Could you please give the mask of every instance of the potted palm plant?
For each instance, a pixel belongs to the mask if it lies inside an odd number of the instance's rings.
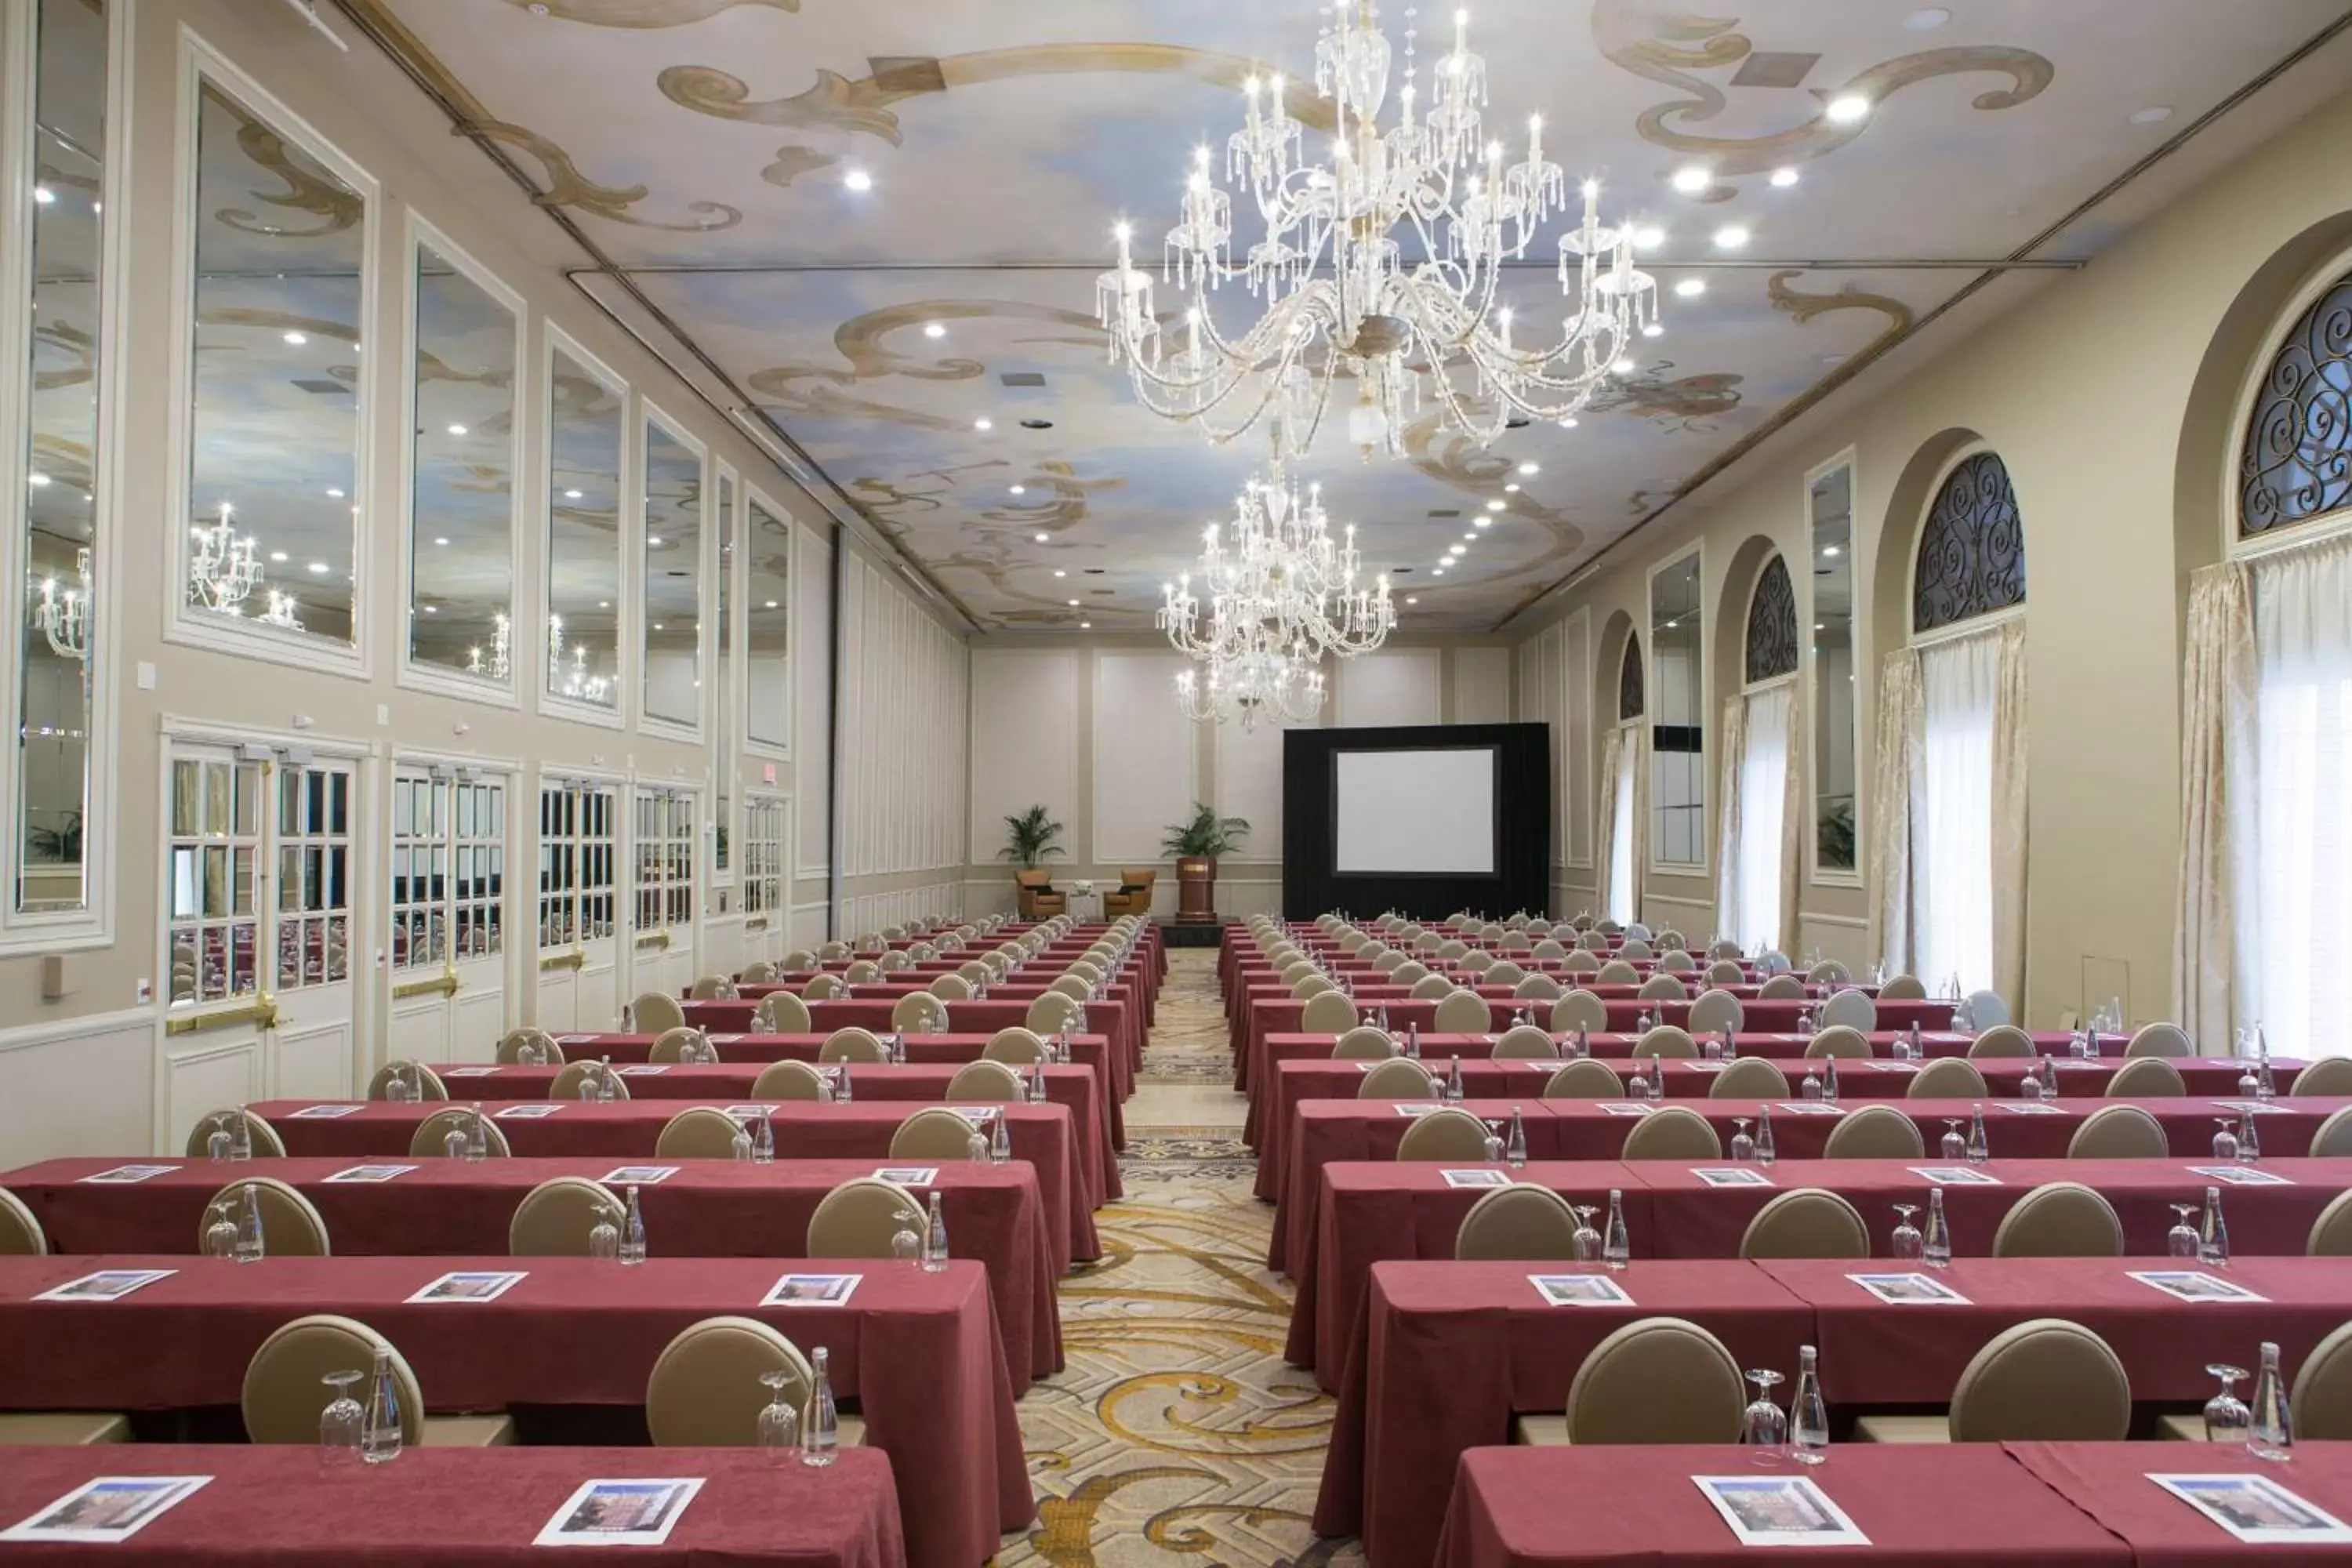
[[[1187,821],[1169,826],[1162,849],[1175,858],[1179,886],[1178,919],[1214,920],[1214,886],[1218,857],[1237,847],[1251,826],[1245,819],[1231,816],[1220,817],[1207,804],[1196,803],[1193,814]]]
[[[1045,858],[1066,853],[1059,842],[1065,825],[1051,819],[1044,805],[1034,805],[1022,813],[1004,816],[1009,838],[998,857],[1029,869],[1036,868]]]

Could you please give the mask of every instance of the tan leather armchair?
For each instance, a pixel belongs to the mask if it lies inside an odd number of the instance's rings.
[[[1120,871],[1120,885],[1115,889],[1106,891],[1102,897],[1103,913],[1106,919],[1129,914],[1148,917],[1157,877],[1157,868],[1127,868]]]
[[[1051,887],[1052,872],[1045,868],[1017,871],[1015,875],[1019,911],[1022,919],[1031,921],[1052,918],[1066,912],[1067,905],[1066,893]]]

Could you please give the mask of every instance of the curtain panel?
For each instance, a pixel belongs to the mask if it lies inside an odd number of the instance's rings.
[[[1716,930],[1746,946],[1749,940],[1741,926],[1742,778],[1745,763],[1747,707],[1744,698],[1732,698],[1724,706],[1719,742],[1722,759],[1717,842],[1717,882]]]
[[[1600,918],[1618,919],[1618,854],[1622,828],[1619,819],[1619,785],[1624,730],[1613,725],[1604,732],[1599,769],[1601,786],[1595,862]]]
[[[1785,760],[1781,812],[1780,931],[1775,942],[1784,952],[1801,947],[1800,919],[1804,843],[1811,826],[1806,812],[1805,769],[1801,763],[1808,741],[1801,687],[1793,680],[1789,685],[1784,732]]]
[[[2171,1013],[2203,1052],[2215,1054],[2252,1020],[2257,986],[2251,958],[2259,950],[2252,927],[2260,917],[2252,843],[2240,837],[2233,818],[2250,814],[2257,800],[2252,732],[2258,700],[2251,574],[2242,563],[2225,562],[2201,569],[2193,576],[2188,609],[2182,681],[2181,839]]]
[[[1992,985],[2020,1017],[2023,1016],[2027,976],[2028,733],[2025,622],[2016,618],[1999,628],[1991,752],[1991,830],[1990,837]]]
[[[1914,782],[1921,772],[1916,756],[1922,747],[1921,689],[1918,653],[1907,647],[1886,654],[1882,660],[1874,724],[1868,881],[1874,896],[1879,954],[1890,973],[1916,973],[1911,856],[1914,808]]]

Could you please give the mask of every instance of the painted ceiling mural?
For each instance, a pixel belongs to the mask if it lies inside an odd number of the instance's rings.
[[[1172,224],[1185,159],[1238,126],[1244,79],[1286,70],[1293,114],[1328,122],[1307,81],[1319,16],[1314,0],[340,0],[536,177],[543,195],[983,627],[1139,629],[1263,456],[1250,437],[1223,447],[1140,409],[1094,321],[1094,275],[1110,263],[1109,225],[1125,215],[1149,237]],[[1664,232],[1643,263],[1666,284],[1666,330],[1572,429],[1529,426],[1483,449],[1425,421],[1412,430],[1406,461],[1365,463],[1329,436],[1300,471],[1411,599],[1404,624],[1453,631],[1492,628],[1979,279],[1981,268],[1915,264],[2007,257],[2344,12],[2343,0],[2152,0],[2054,6],[2039,0],[1475,0],[1470,41],[1488,58],[1491,127],[1544,113],[1547,152],[1603,182],[1605,215],[1633,214]],[[1512,274],[1512,303],[1524,313],[1561,308],[1549,261]],[[2085,223],[2041,254],[2081,258],[2109,236]],[[1874,100],[1866,120],[1835,124],[1825,106],[1847,91]],[[1727,223],[1752,231],[1735,268],[1710,239]],[[1236,285],[1220,319],[1235,331],[1253,300]],[[1432,57],[1442,5],[1413,19]],[[593,278],[583,285],[619,311],[622,290]],[[1668,183],[1693,164],[1708,172],[1696,191]],[[1404,5],[1385,0],[1392,37],[1409,25]]]

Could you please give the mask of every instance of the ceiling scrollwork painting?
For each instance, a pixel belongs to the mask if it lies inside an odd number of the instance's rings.
[[[1221,160],[1249,77],[1286,72],[1289,112],[1328,131],[1311,79],[1318,13],[1313,0],[1172,5],[1108,0],[981,5],[963,0],[336,0],[467,129],[514,153],[541,203],[563,214],[597,254],[581,287],[609,308],[662,319],[718,370],[731,399],[768,421],[982,628],[1148,629],[1160,594],[1265,456],[1249,442],[1221,447],[1139,408],[1091,308],[1116,219],[1137,221],[1137,265],[1150,267],[1196,144]],[[1543,109],[1545,136],[1649,230],[1640,262],[1664,289],[1664,335],[1644,341],[1574,426],[1516,425],[1484,447],[1415,426],[1399,460],[1364,464],[1342,443],[1300,462],[1337,525],[1356,524],[1368,567],[1391,572],[1403,628],[1484,631],[1500,625],[1978,289],[2026,290],[1986,277],[1987,258],[2084,260],[2114,236],[2068,220],[2165,142],[2338,17],[2340,0],[2137,0],[2134,36],[2169,40],[2163,52],[2116,48],[2110,6],[1885,5],[1859,0],[1667,5],[1654,0],[1473,0],[1496,117]],[[1554,323],[1561,304],[1549,254],[1507,272],[1498,302]],[[1211,300],[1239,324],[1261,306],[1237,286]],[[1423,65],[1444,47],[1423,6]],[[1235,250],[1253,240],[1255,214],[1236,211]]]

